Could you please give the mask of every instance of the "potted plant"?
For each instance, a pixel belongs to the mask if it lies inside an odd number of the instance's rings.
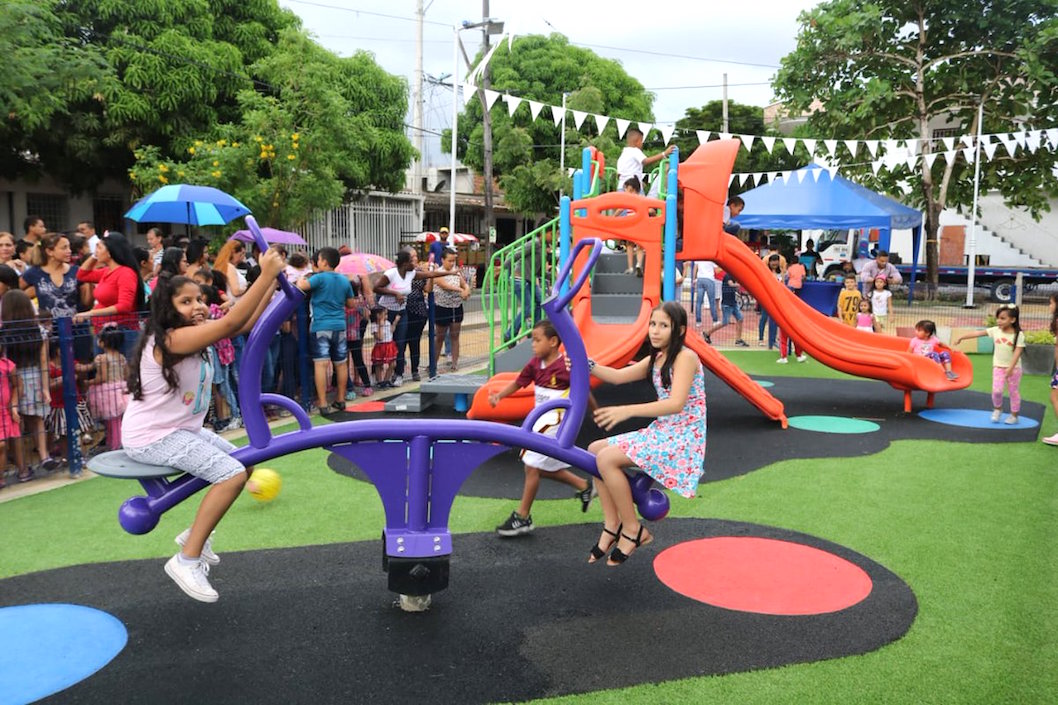
[[[1054,351],[1055,343],[1055,336],[1048,330],[1026,331],[1025,336],[1026,346],[1022,356],[1022,365],[1026,374],[1049,375],[1053,372],[1055,363]]]

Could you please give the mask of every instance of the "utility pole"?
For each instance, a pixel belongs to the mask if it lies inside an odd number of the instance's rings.
[[[424,15],[423,0],[417,0],[416,7],[416,45],[413,106],[413,143],[418,155],[413,164],[413,177],[412,192],[417,195],[421,194],[422,188],[423,130],[423,31]]]
[[[491,87],[490,72],[487,64],[482,72],[481,81],[482,89],[481,98],[483,106],[483,163],[484,195],[484,212],[486,245],[485,249],[486,261],[490,258],[491,251],[491,241],[490,236],[495,224],[492,189],[493,183],[493,150],[490,113],[485,91]],[[489,0],[482,0],[482,31],[484,52],[487,56],[490,45],[490,19]]]
[[[729,130],[728,103],[728,96],[727,92],[728,84],[728,78],[727,73],[724,73],[722,84],[723,88],[722,97],[722,132],[726,134]]]

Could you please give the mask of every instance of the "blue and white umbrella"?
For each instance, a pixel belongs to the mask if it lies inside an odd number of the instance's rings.
[[[139,201],[125,214],[125,218],[138,222],[183,223],[187,225],[222,225],[252,212],[244,204],[228,194],[213,187],[182,184],[165,185]]]

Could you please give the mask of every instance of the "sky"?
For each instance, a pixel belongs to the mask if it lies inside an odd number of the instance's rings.
[[[734,3],[692,3],[682,0],[587,2],[572,0],[489,0],[490,16],[516,35],[562,33],[572,43],[588,47],[601,56],[617,60],[655,96],[654,111],[655,122],[676,122],[688,107],[698,107],[722,97],[723,75],[727,74],[729,100],[762,107],[773,101],[769,83],[784,56],[795,48],[798,14],[818,4],[818,0],[744,0]],[[303,26],[325,47],[344,57],[363,49],[373,54],[378,64],[391,73],[406,76],[411,87],[415,68],[415,0],[278,0],[302,19]],[[477,0],[425,0],[423,63],[425,75],[439,78],[453,73],[453,26],[482,20],[482,3]],[[424,148],[427,166],[445,163],[436,133],[451,125],[451,89],[427,83],[424,88]],[[481,42],[481,30],[466,30],[461,35],[472,59]],[[731,124],[730,131],[739,132],[739,125]],[[468,67],[460,64],[461,77]]]

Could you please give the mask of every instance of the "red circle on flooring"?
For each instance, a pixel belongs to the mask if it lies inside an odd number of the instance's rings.
[[[355,413],[380,412],[385,410],[385,401],[366,401],[350,406],[346,406],[346,411]]]
[[[654,559],[654,569],[659,579],[672,590],[687,597],[725,609],[774,615],[809,615],[835,612],[859,603],[871,593],[872,581],[865,571],[855,564],[826,551],[794,542],[757,537],[717,537],[685,542],[664,550]]]

